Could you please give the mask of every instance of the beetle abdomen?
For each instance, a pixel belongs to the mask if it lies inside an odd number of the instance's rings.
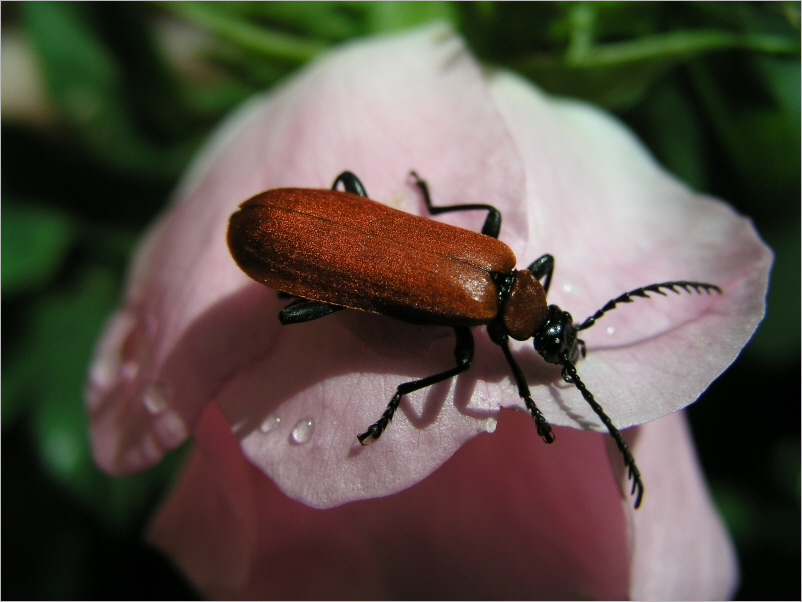
[[[497,290],[489,272],[510,272],[516,263],[513,253],[505,244],[491,237],[399,211],[353,194],[330,190],[278,189],[262,193],[243,203],[230,219],[228,241],[232,255],[243,270],[252,278],[268,286],[295,296],[418,322],[460,325],[475,325],[488,322],[499,313]]]

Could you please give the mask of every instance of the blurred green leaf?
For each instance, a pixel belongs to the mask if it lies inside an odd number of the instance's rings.
[[[4,201],[2,213],[2,291],[4,296],[13,295],[40,288],[50,280],[64,261],[65,255],[75,237],[75,228],[72,220],[60,212],[46,207],[28,204],[19,204],[12,201]]]
[[[452,2],[391,2],[270,2],[264,3],[242,2],[161,2],[160,7],[204,27],[227,41],[265,56],[298,64],[308,60],[334,43],[353,37],[403,29],[434,20],[446,20],[457,23],[457,10]]]
[[[21,4],[27,30],[36,50],[48,89],[62,114],[89,150],[106,162],[123,171],[147,174],[153,178],[176,178],[190,158],[196,146],[195,142],[183,142],[164,147],[151,143],[144,134],[131,113],[130,97],[125,87],[121,67],[110,50],[94,32],[88,6],[81,3],[59,2],[31,2]]]
[[[370,2],[364,3],[368,8],[366,15],[367,33],[372,34],[386,32],[397,31],[437,20],[449,21],[454,27],[458,20],[455,4],[446,2],[411,2]]]
[[[798,553],[800,520],[798,507],[794,509],[782,505],[775,497],[765,499],[741,488],[728,485],[713,486],[713,497],[737,545],[761,548],[767,548],[778,545],[789,551],[796,550]]]
[[[238,2],[162,2],[159,7],[210,32],[228,44],[228,48],[215,48],[210,57],[229,72],[247,80],[255,92],[272,85],[298,67],[337,43],[353,37],[403,29],[434,20],[448,20],[454,23],[458,20],[454,4],[443,2],[325,2],[303,3],[286,2],[264,3]]]
[[[798,61],[786,61],[781,59],[764,57],[760,59],[740,63],[741,71],[737,80],[733,77],[729,82],[722,82],[714,65],[693,62],[691,71],[694,83],[717,135],[741,179],[741,185],[745,185],[755,197],[763,199],[767,209],[789,201],[789,196],[798,197],[795,192],[799,185],[798,177],[800,161],[800,73]],[[755,97],[755,102],[743,104],[743,95],[732,95],[731,88],[736,86]]]
[[[25,335],[18,346],[4,356],[4,375],[10,375],[14,388],[9,391],[5,377],[3,381],[2,406],[4,427],[11,420],[8,413],[14,405],[14,398],[21,397],[30,400],[31,410],[40,412],[39,433],[40,449],[48,467],[56,474],[66,478],[72,476],[81,462],[80,457],[87,455],[86,424],[82,395],[88,363],[100,328],[118,298],[118,277],[106,268],[91,268],[80,274],[77,281],[60,290],[41,297],[27,308],[24,327]]]
[[[795,220],[786,219],[783,223],[770,228],[765,228],[762,234],[775,254],[766,302],[767,308],[766,315],[746,350],[754,362],[771,366],[775,366],[798,362],[800,338],[800,288],[802,284],[800,275],[802,268],[800,256],[800,230],[798,208]]]
[[[256,23],[260,22],[280,28],[285,31],[303,34],[315,39],[331,41],[337,41],[364,34],[363,20],[365,11],[370,10],[370,2],[362,2],[320,1],[309,4],[297,2],[219,2],[214,4],[216,8],[240,19]]]
[[[126,478],[110,479],[99,471],[92,459],[88,437],[88,419],[83,400],[83,390],[92,353],[101,328],[118,299],[119,283],[117,274],[107,268],[96,267],[85,270],[66,289],[49,295],[36,302],[31,309],[30,333],[19,348],[13,350],[4,367],[2,406],[4,427],[12,423],[16,415],[23,410],[32,413],[34,438],[43,467],[59,483],[113,526],[121,527],[127,524],[146,503],[152,503],[153,497],[161,491],[168,480],[177,460],[169,461],[156,471],[148,471]]]
[[[765,52],[791,53],[799,51],[798,43],[780,36],[758,35],[742,35],[731,31],[675,31],[663,34],[646,36],[621,42],[600,44],[593,43],[583,35],[576,35],[563,56],[539,53],[515,62],[515,68],[554,93],[581,97],[608,108],[625,109],[639,101],[650,88],[673,67],[694,57],[710,52],[739,48]]]
[[[244,19],[230,13],[226,8],[224,3],[189,2],[162,3],[160,6],[211,31],[222,38],[243,48],[272,58],[299,64],[310,59],[327,48],[327,44],[312,38],[296,36],[262,26],[253,24],[250,20]]]
[[[790,496],[799,504],[800,500],[801,475],[800,470],[800,440],[788,437],[776,442],[772,449],[773,459],[772,465],[775,483],[778,490],[786,492]]]
[[[644,97],[635,116],[638,121],[640,133],[648,138],[650,148],[661,163],[681,179],[697,190],[706,190],[709,185],[706,169],[705,146],[703,133],[704,129],[700,114],[685,92],[684,88],[676,78],[670,78],[659,84],[648,94]]]

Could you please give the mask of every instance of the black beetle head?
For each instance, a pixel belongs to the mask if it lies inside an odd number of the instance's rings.
[[[577,336],[577,332],[570,314],[555,305],[550,305],[548,309],[548,315],[545,322],[535,333],[533,337],[533,342],[535,350],[542,355],[547,362],[555,364],[561,364],[563,354],[567,351],[568,359],[573,363],[577,360],[580,352]]]

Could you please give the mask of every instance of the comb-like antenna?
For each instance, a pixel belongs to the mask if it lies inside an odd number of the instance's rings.
[[[576,368],[569,359],[567,351],[561,355],[562,377],[567,383],[573,383],[606,427],[614,440],[623,457],[624,464],[628,471],[628,478],[633,480],[630,494],[635,496],[634,508],[638,509],[641,504],[644,488],[639,470],[625,440],[617,428],[578,376]]]
[[[683,291],[677,290],[678,287],[689,293],[694,292],[701,294],[702,290],[709,294],[711,290],[722,294],[722,290],[719,286],[707,283],[692,282],[686,281],[673,281],[663,283],[653,284],[627,292],[610,301],[593,315],[585,320],[582,324],[576,327],[577,331],[583,330],[593,326],[602,315],[616,307],[620,303],[629,303],[633,302],[635,297],[649,298],[648,292],[657,293],[664,296],[667,294],[659,289],[667,289],[674,293],[678,294]]]

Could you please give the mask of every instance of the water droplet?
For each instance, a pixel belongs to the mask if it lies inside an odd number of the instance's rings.
[[[310,418],[306,418],[299,421],[292,430],[292,440],[294,443],[301,444],[306,443],[312,436],[314,429],[314,421]]]
[[[90,369],[90,379],[92,387],[104,392],[110,390],[117,381],[119,375],[120,363],[120,358],[116,353],[110,352],[95,359]]]
[[[145,391],[142,398],[142,402],[146,409],[152,414],[157,414],[162,412],[168,408],[172,396],[168,385],[163,382],[156,382],[149,385]]]
[[[132,360],[124,362],[120,367],[119,372],[120,380],[124,382],[131,382],[135,379],[137,374],[139,370],[139,366],[137,362]]]
[[[485,421],[485,430],[489,433],[493,433],[496,429],[498,421],[496,417],[488,417]]]
[[[607,327],[606,331],[608,335],[611,335],[615,333],[615,328],[611,326],[609,327]]]
[[[264,433],[268,433],[278,427],[281,421],[280,417],[273,415],[266,417],[260,426],[260,431]]]

